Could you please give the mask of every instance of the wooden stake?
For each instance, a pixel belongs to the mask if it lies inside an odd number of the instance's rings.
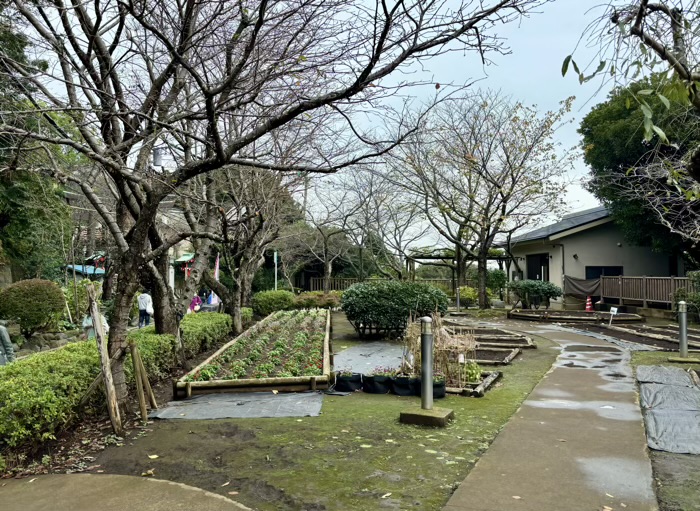
[[[148,417],[142,377],[141,368],[138,363],[137,348],[133,343],[129,345],[132,359],[132,363],[136,385],[136,390],[138,399],[141,418],[141,422],[146,422]]]
[[[123,436],[124,432],[121,420],[111,369],[111,362],[108,354],[106,341],[101,320],[102,317],[97,304],[94,286],[90,283],[86,287],[89,303],[89,307],[101,360],[101,366],[106,393],[108,410],[114,433],[119,436]]]
[[[140,373],[143,381],[143,385],[149,400],[152,409],[158,409],[158,407],[153,390],[148,379],[148,376],[141,356],[137,346],[135,346],[136,352],[137,361],[140,368]]]
[[[90,397],[98,387],[102,384],[103,376],[101,372],[93,381],[81,398],[78,407],[81,408],[86,405]],[[111,357],[110,362],[110,369],[111,367],[111,363],[121,357],[123,353],[123,349],[119,348],[115,354]]]

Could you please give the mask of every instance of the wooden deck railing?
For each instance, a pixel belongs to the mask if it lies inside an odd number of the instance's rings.
[[[329,290],[334,291],[342,291],[361,280],[354,278],[334,278],[329,279]],[[417,279],[416,282],[421,282],[429,284],[441,289],[449,294],[454,294],[452,279]],[[309,283],[310,291],[322,291],[324,287],[324,279],[320,277],[311,277]],[[366,282],[374,282],[388,279],[371,278],[363,280]],[[462,285],[474,287],[476,283],[472,281],[467,281]]]
[[[626,277],[601,277],[601,294],[603,298],[612,298],[619,299],[621,303],[628,301],[642,302],[645,307],[648,302],[669,304],[673,302],[673,298],[677,290],[684,289],[690,292],[697,292],[695,287],[689,279],[684,277]]]

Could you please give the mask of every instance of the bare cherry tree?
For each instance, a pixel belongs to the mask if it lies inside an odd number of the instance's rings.
[[[427,218],[444,239],[455,246],[458,269],[469,259],[477,261],[479,304],[482,309],[489,306],[486,293],[487,263],[489,252],[497,238],[528,226],[533,226],[547,215],[558,213],[562,209],[566,174],[571,162],[568,152],[561,154],[553,138],[554,132],[570,107],[571,100],[564,101],[559,111],[540,114],[536,109],[512,102],[496,93],[481,92],[470,96],[449,101],[434,110],[420,136],[414,137],[402,147],[392,165],[391,175],[396,184],[404,187],[420,203]]]
[[[31,142],[22,151],[47,152],[52,164],[35,165],[61,180],[75,183],[85,195],[114,239],[116,284],[109,348],[112,356],[124,346],[131,299],[144,272],[154,281],[158,331],[175,331],[175,302],[167,283],[168,249],[185,239],[219,238],[212,232],[162,229],[157,220],[162,203],[195,177],[229,165],[287,171],[328,172],[382,155],[402,140],[412,128],[403,124],[391,131],[367,132],[357,125],[358,118],[395,119],[387,100],[409,83],[386,78],[440,52],[472,50],[483,58],[504,48],[496,33],[501,24],[517,21],[546,0],[495,0],[481,1],[415,0],[398,2],[355,0],[237,0],[106,0],[99,2],[31,2],[8,0],[6,9],[30,40],[32,56],[24,61],[2,51],[0,70],[17,83],[26,99],[10,112],[0,111],[0,134]],[[255,149],[268,145],[272,134],[294,121],[309,123],[329,112],[335,117],[309,144],[318,156],[304,165],[282,165],[258,155]],[[59,155],[75,151],[100,170],[117,200],[113,209],[81,176],[79,165]],[[5,120],[22,114],[22,109],[40,115],[50,129],[37,131]],[[155,147],[165,147],[173,164],[166,170],[154,166],[151,156]],[[126,395],[122,358],[113,363],[118,397],[122,402]],[[58,113],[70,119],[70,129],[54,120]]]

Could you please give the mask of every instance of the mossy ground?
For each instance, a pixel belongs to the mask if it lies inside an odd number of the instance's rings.
[[[136,475],[153,468],[156,477],[188,484],[225,495],[236,492],[232,498],[258,510],[370,510],[382,508],[439,510],[510,417],[552,364],[558,352],[550,341],[538,339],[539,350],[527,350],[510,366],[503,368],[504,379],[481,399],[452,396],[436,401],[436,406],[452,408],[457,418],[445,429],[432,429],[400,424],[398,420],[400,411],[419,402],[419,398],[357,393],[347,396],[325,396],[321,417],[274,419],[238,419],[207,421],[166,421],[153,424],[150,434],[128,441],[123,447],[107,449],[96,461],[105,472]],[[334,326],[335,350],[350,343],[336,321]],[[155,453],[158,459],[148,459]]]
[[[649,451],[656,484],[656,491],[661,511],[687,511],[700,510],[700,455],[680,454],[669,453],[660,451]],[[700,371],[700,364],[685,364],[668,362],[668,356],[678,356],[678,353],[660,352],[632,352],[632,366],[636,369],[640,365],[660,365]],[[690,353],[690,357],[696,357],[699,355]]]

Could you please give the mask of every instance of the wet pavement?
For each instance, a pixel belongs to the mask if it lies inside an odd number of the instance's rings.
[[[398,368],[401,364],[403,349],[402,345],[397,342],[375,341],[368,341],[360,345],[348,348],[334,355],[334,367],[338,370],[348,369],[354,372],[366,374],[378,366],[393,368]]]
[[[553,325],[549,326],[520,324],[517,330],[547,337],[560,345],[561,353],[553,367],[514,415],[451,498],[443,511],[528,511],[579,510],[650,511],[658,509],[653,484],[651,464],[647,453],[644,429],[631,367],[629,350],[606,341]]]

